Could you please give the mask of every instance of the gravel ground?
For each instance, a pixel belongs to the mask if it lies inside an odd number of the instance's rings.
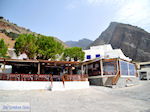
[[[139,85],[135,86],[117,89],[106,88],[106,87],[93,86],[88,89],[73,90],[63,91],[57,91],[53,92],[44,90],[28,91],[0,91],[0,102],[29,102],[31,106],[31,112],[150,112],[150,81],[141,81]]]

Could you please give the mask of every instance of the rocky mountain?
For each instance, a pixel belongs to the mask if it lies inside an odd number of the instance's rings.
[[[140,28],[136,26],[128,25],[130,24],[125,24],[114,22],[112,22],[107,29],[103,32],[102,33],[88,48],[91,46],[107,44],[111,44],[114,49],[119,48],[123,51],[125,55],[129,57],[135,61],[150,61],[150,33],[147,32]]]
[[[84,49],[92,43],[94,41],[84,38],[78,41],[66,41],[65,43],[70,47],[80,47]]]
[[[8,46],[8,48],[13,48],[14,46],[15,40],[19,35],[20,34],[31,34],[38,35],[37,33],[33,32],[29,29],[27,29],[23,27],[21,27],[16,24],[9,22],[9,20],[7,20],[2,17],[0,17],[0,38],[3,38],[5,42]],[[57,41],[61,42],[64,46],[64,47],[68,47],[64,42],[55,37],[54,37]]]

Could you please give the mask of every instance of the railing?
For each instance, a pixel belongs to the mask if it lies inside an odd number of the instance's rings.
[[[120,77],[120,71],[118,71],[114,78],[112,80],[112,85],[115,85]]]
[[[77,74],[71,75],[67,74],[60,76],[60,75],[44,74],[14,74],[0,73],[0,80],[4,80],[19,81],[52,81],[50,82],[57,81],[64,81],[62,82],[67,81],[86,81],[88,80],[88,76],[86,75],[75,75]]]
[[[0,73],[0,80],[5,80],[20,81],[50,81],[51,77],[51,75],[49,74],[14,74]]]
[[[63,78],[64,81],[87,81],[88,79],[88,75],[84,74],[85,75],[78,75],[75,74],[71,75],[64,75]]]

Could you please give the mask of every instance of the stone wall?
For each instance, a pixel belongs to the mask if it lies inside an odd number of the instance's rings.
[[[112,81],[113,77],[102,77],[104,78],[101,77],[99,78],[91,78],[89,79],[90,85],[103,86],[114,88],[119,88],[131,86],[136,85],[140,82],[139,81],[138,77],[120,77],[117,83],[115,84],[117,85],[112,85]]]

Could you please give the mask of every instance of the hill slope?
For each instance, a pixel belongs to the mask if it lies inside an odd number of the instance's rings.
[[[142,29],[135,26],[132,26],[128,24],[124,24],[115,22],[112,22],[107,29],[103,32],[102,33],[88,48],[91,46],[107,44],[111,44],[113,48],[121,48],[125,55],[129,57],[135,61],[150,61],[150,33],[147,32]]]
[[[22,27],[15,25],[17,24],[11,23],[7,20],[2,17],[0,17],[0,38],[3,38],[6,43],[7,44],[9,48],[13,48],[14,46],[15,40],[19,35],[20,34],[31,34],[38,35],[37,33],[30,31],[30,30],[23,27]],[[64,42],[55,37],[53,38],[60,42],[65,46],[63,47],[68,47]]]
[[[65,43],[70,47],[80,47],[84,49],[92,43],[93,41],[85,38],[83,39],[82,39],[78,41],[66,41]]]

